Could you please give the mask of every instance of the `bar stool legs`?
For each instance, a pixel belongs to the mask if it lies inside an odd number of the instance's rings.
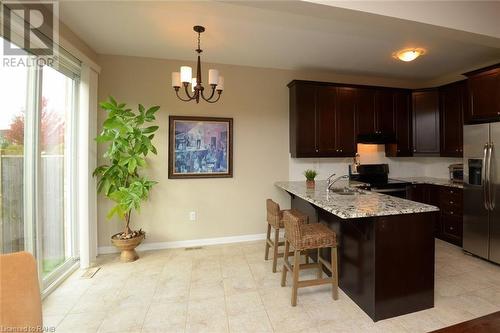
[[[331,250],[331,257],[332,277],[332,297],[334,300],[338,300],[338,262],[337,251],[337,247],[332,247]]]
[[[290,243],[287,241],[285,241],[284,261],[286,264],[288,261],[288,259],[290,247]],[[282,270],[281,286],[284,287],[286,284],[286,279],[287,269],[284,267]]]
[[[292,299],[291,302],[292,306],[296,306],[297,302],[297,295],[299,278],[300,264],[300,251],[295,250],[294,254],[293,275],[292,295]]]
[[[323,268],[323,267],[321,263],[322,262],[318,260],[318,265],[317,278],[320,279],[322,278]],[[317,249],[317,258],[321,257],[320,256],[320,249]]]
[[[279,228],[275,228],[274,237],[274,246],[273,261],[273,265],[272,270],[274,274],[277,270],[277,264],[279,244]]]
[[[293,256],[293,265],[290,265],[288,260],[289,256],[290,244],[286,239],[285,241],[284,264],[282,269],[281,286],[283,287],[286,285],[287,271],[292,272],[292,289],[291,306],[297,306],[297,298],[298,288],[326,284],[331,283],[332,289],[332,297],[334,300],[338,300],[338,269],[337,265],[338,261],[337,256],[337,247],[331,247],[331,263],[329,263],[320,256],[320,249],[317,250],[318,256],[317,263],[312,263],[300,264],[300,259],[301,251],[295,249]],[[317,268],[317,279],[301,281],[299,281],[299,273],[302,268]],[[330,277],[322,278],[323,273],[322,268],[325,267],[331,272],[332,276]]]
[[[277,270],[277,260],[278,258],[283,256],[283,254],[278,252],[279,248],[279,246],[283,244],[284,243],[279,241],[279,233],[280,229],[278,228],[273,228],[274,230],[274,240],[271,240],[271,231],[272,227],[269,223],[267,233],[265,249],[265,260],[269,260],[269,253],[270,247],[273,247],[273,261],[272,270],[274,274]]]
[[[266,241],[265,248],[265,260],[268,260],[269,258],[269,253],[270,243],[269,243],[271,232],[271,226],[272,225],[268,224],[267,229]]]

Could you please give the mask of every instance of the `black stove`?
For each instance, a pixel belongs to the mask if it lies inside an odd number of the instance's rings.
[[[370,185],[368,189],[372,191],[389,195],[406,198],[406,187],[411,184],[408,182],[388,178],[389,170],[388,164],[362,164],[357,167],[358,174],[350,174],[350,179],[356,180]]]

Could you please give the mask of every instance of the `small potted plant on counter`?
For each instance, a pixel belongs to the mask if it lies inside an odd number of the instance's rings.
[[[304,175],[306,178],[306,184],[307,188],[311,188],[309,189],[315,188],[315,177],[316,177],[318,173],[314,170],[310,169],[308,169],[304,171]]]
[[[118,103],[111,96],[108,101],[100,103],[101,108],[108,112],[101,134],[95,139],[99,143],[109,144],[103,156],[109,163],[96,168],[93,174],[98,179],[97,188],[98,193],[102,193],[115,203],[107,215],[108,220],[116,215],[125,223],[124,231],[111,236],[111,241],[121,252],[121,260],[125,262],[134,261],[138,258],[135,248],[145,239],[145,232],[141,229],[133,231],[130,227],[132,210],[139,211],[142,202],[148,199],[150,190],[157,182],[140,175],[139,171],[146,166],[146,157],[150,152],[157,155],[157,151],[151,142],[159,126],[148,126],[151,122],[155,121],[155,113],[159,110],[159,106],[154,106],[146,110],[142,105],[138,105],[138,113],[126,107],[126,103]]]

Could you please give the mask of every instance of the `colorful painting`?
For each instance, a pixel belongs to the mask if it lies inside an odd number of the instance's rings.
[[[196,178],[219,177],[232,177],[232,118],[196,117],[174,116],[169,116],[169,178]]]

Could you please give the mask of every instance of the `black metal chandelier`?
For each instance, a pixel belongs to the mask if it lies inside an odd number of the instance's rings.
[[[172,72],[172,85],[178,98],[183,101],[187,102],[195,100],[198,104],[201,98],[207,102],[214,103],[218,101],[224,89],[224,77],[219,75],[218,69],[209,69],[208,74],[208,81],[211,88],[208,96],[205,96],[205,89],[202,84],[200,55],[203,51],[200,47],[200,34],[206,30],[203,26],[194,26],[193,29],[198,35],[198,47],[195,51],[198,53],[197,60],[197,68],[196,77],[192,77],[192,68],[188,66],[180,66],[180,72]],[[186,97],[181,97],[179,93],[182,84]],[[191,94],[189,91],[189,86],[191,86]]]

